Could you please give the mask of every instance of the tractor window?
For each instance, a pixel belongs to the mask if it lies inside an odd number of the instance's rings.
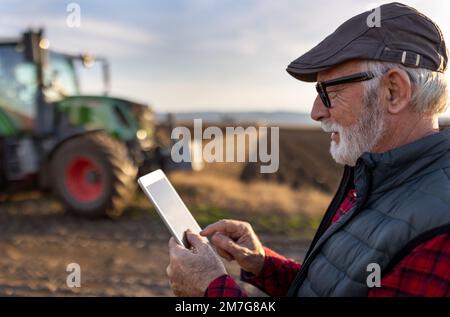
[[[25,62],[22,51],[19,50],[16,45],[6,46],[0,46],[0,107],[9,110],[17,115],[20,120],[24,122],[30,122],[34,117],[36,109],[35,104],[37,89],[37,71],[35,65],[31,63]]]
[[[46,86],[48,87],[46,91],[46,96],[49,101],[56,101],[66,96],[78,95],[79,93],[77,78],[74,67],[70,58],[66,57],[65,55],[53,52],[49,52],[49,56],[47,68],[45,70],[44,74]]]
[[[120,122],[123,126],[128,127],[130,126],[130,124],[127,119],[122,109],[118,105],[114,105],[113,109],[115,113],[119,119]]]

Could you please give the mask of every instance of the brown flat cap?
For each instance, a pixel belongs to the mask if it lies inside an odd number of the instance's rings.
[[[448,55],[443,35],[438,26],[430,19],[415,9],[400,3],[389,3],[378,8],[380,17],[379,24],[372,23],[375,11],[367,11],[348,20],[316,46],[290,64],[287,69],[288,73],[300,80],[310,82],[316,82],[318,72],[323,71],[343,62],[353,59],[364,59],[398,63],[411,67],[418,67],[440,72],[444,72],[447,67]]]

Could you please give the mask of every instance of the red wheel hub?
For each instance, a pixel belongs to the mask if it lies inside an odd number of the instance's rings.
[[[68,163],[65,173],[65,182],[69,193],[76,199],[82,202],[92,202],[99,198],[103,190],[104,182],[100,168],[90,159],[86,157],[77,157]]]

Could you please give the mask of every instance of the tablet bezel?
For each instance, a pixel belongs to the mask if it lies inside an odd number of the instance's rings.
[[[179,200],[184,207],[196,228],[191,228],[192,232],[199,233],[201,230],[201,228],[175,189],[170,181],[162,170],[159,169],[155,171],[150,173],[143,176],[138,179],[138,183],[141,188],[149,199],[150,199],[158,213],[169,230],[178,243],[188,248],[187,242],[184,236],[184,233],[180,236],[174,229],[173,227],[168,221],[164,213],[158,204],[156,198],[153,197],[151,192],[146,187],[164,178],[169,185],[173,191],[174,198]]]

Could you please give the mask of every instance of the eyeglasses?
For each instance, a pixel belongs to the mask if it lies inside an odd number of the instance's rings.
[[[329,98],[328,94],[326,90],[327,87],[339,85],[349,83],[353,83],[365,81],[372,79],[376,76],[370,72],[361,72],[363,73],[358,73],[338,78],[326,81],[318,82],[316,84],[316,90],[320,97],[322,102],[326,108],[331,108],[331,102]]]

